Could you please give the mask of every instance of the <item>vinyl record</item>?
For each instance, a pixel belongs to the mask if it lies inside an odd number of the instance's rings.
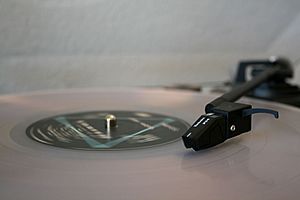
[[[185,148],[180,138],[184,131],[204,112],[204,106],[217,95],[190,92],[154,89],[130,89],[101,89],[60,91],[0,96],[0,199],[19,199],[42,200],[62,199],[66,200],[99,199],[111,200],[158,199],[192,199],[231,199],[298,199],[300,195],[300,138],[299,109],[279,104],[242,98],[242,102],[249,103],[256,107],[270,108],[280,112],[280,117],[277,121],[270,116],[260,115],[253,116],[253,128],[251,132],[243,134],[215,147],[197,152]],[[116,118],[116,122],[110,121]]]

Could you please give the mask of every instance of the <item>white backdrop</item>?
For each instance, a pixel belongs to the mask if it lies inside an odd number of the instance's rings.
[[[250,1],[228,0],[80,0],[0,0],[0,93],[8,93],[34,90],[78,87],[133,86],[155,85],[179,83],[197,83],[207,81],[228,80],[239,59],[270,57],[270,55],[281,55],[288,56],[295,65],[299,64],[300,36],[300,0],[254,0]],[[296,82],[300,83],[300,73],[297,68]]]

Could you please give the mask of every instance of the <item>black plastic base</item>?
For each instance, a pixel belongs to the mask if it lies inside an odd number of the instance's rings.
[[[267,83],[263,84],[247,95],[254,98],[256,98],[261,99],[278,102],[298,107],[300,107],[300,88],[297,86],[292,85],[288,83],[283,83],[269,82],[271,83]]]

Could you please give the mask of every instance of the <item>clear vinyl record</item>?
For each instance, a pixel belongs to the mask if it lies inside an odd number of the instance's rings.
[[[180,137],[195,120],[203,113],[205,105],[217,96],[198,93],[155,89],[125,89],[106,89],[72,90],[0,96],[0,199],[43,199],[86,200],[111,199],[173,199],[231,199],[298,199],[300,195],[300,138],[299,109],[279,104],[242,98],[243,102],[249,103],[256,107],[266,107],[280,112],[280,118],[276,120],[269,116],[259,115],[253,117],[253,128],[251,132],[243,134],[213,148],[196,152],[185,148]]]

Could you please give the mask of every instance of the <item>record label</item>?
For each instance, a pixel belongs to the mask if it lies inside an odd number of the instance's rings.
[[[38,142],[49,145],[59,147],[70,149],[95,150],[112,150],[131,149],[154,146],[169,143],[178,140],[189,127],[189,124],[180,119],[169,116],[145,112],[129,111],[94,111],[90,112],[85,112],[60,115],[40,120],[34,123],[27,128],[26,133],[30,138]]]

